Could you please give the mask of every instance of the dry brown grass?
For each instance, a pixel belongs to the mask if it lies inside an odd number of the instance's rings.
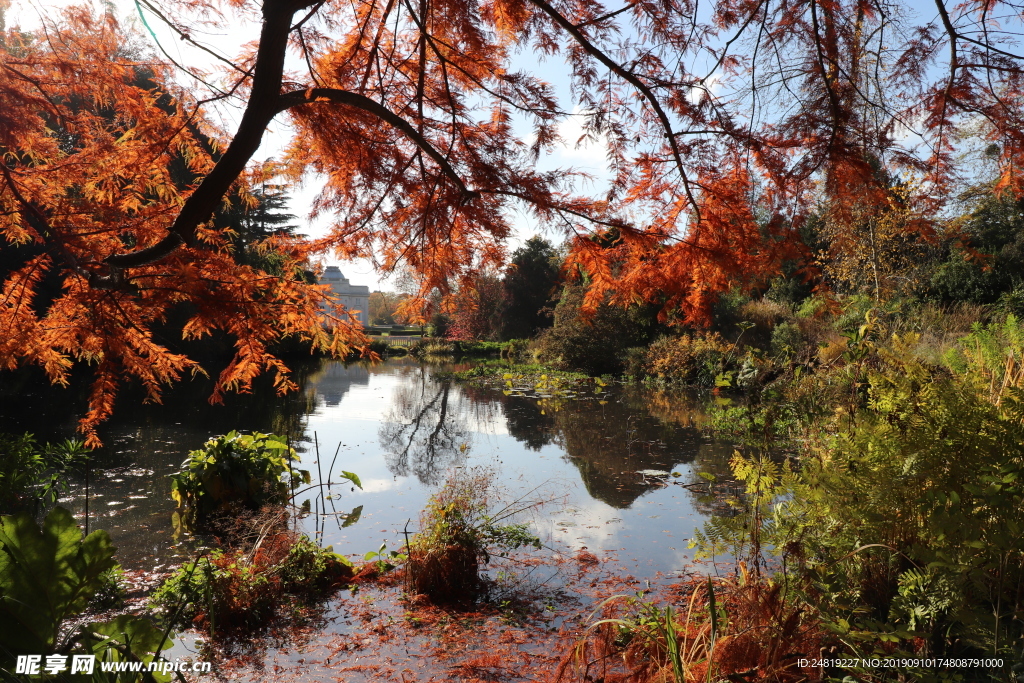
[[[408,562],[409,582],[415,593],[428,596],[433,603],[448,604],[470,603],[480,591],[480,556],[475,548],[457,544],[447,544],[434,547],[414,547],[410,553]]]
[[[815,616],[805,607],[797,607],[786,601],[782,585],[763,580],[720,580],[696,579],[676,586],[675,606],[669,611],[622,596],[605,602],[601,618],[589,629],[558,668],[557,679],[563,683],[601,680],[607,683],[700,683],[723,680],[764,681],[791,683],[816,679],[816,671],[799,668],[799,659],[816,657],[827,639]]]
[[[769,330],[779,323],[793,318],[793,314],[789,306],[770,299],[762,298],[762,299],[749,301],[740,307],[739,312],[743,319]]]

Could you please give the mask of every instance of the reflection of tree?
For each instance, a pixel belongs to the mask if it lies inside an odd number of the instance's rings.
[[[613,400],[604,405],[593,402],[573,402],[555,414],[561,445],[579,470],[583,482],[591,496],[617,508],[628,508],[635,500],[657,484],[639,474],[638,469],[672,470],[677,464],[692,462],[697,446],[697,435],[694,430],[664,423],[652,417],[646,410],[634,408],[626,403]]]
[[[420,368],[418,383],[411,378],[396,389],[394,396],[394,406],[379,430],[380,444],[386,450],[385,461],[391,473],[401,476],[415,475],[422,483],[429,485],[437,484],[448,470],[464,457],[464,445],[470,441],[470,433],[462,419],[463,407],[457,401],[450,382],[434,382],[428,379],[426,368]]]
[[[257,378],[251,394],[226,394],[222,404],[210,404],[208,400],[214,389],[214,379],[200,375],[183,381],[164,392],[160,404],[144,403],[146,396],[144,387],[137,383],[128,384],[122,391],[114,416],[98,430],[107,446],[92,454],[97,464],[117,451],[110,445],[122,438],[133,444],[137,433],[167,431],[161,443],[174,445],[179,454],[175,456],[179,464],[189,449],[197,448],[210,437],[230,430],[272,432],[298,439],[304,432],[308,415],[315,406],[316,397],[304,388],[310,376],[320,371],[323,360],[307,357],[288,359],[293,379],[304,389],[283,395],[276,393],[271,375]],[[69,387],[52,386],[34,367],[0,374],[0,430],[15,433],[30,432],[50,441],[80,437],[75,428],[85,406],[89,377],[74,375]],[[148,448],[125,446],[141,453],[151,452]]]
[[[538,451],[543,447],[554,442],[555,422],[550,412],[545,413],[536,399],[520,395],[508,396],[498,392],[493,388],[470,384],[462,387],[464,395],[478,411],[484,406],[501,409],[499,413],[489,419],[495,419],[504,413],[508,434],[531,450]]]
[[[735,480],[732,473],[731,462],[733,456],[738,450],[748,457],[753,454],[749,450],[724,442],[713,442],[700,445],[698,449],[690,483],[698,485],[692,490],[695,495],[693,502],[695,509],[705,516],[730,517],[740,513],[741,509],[728,503],[728,499],[734,497],[741,498],[745,497],[745,485]],[[700,472],[708,473],[716,477],[713,486],[707,487],[707,480],[699,476]]]
[[[554,442],[556,430],[556,423],[553,416],[542,411],[535,399],[517,396],[508,398],[504,403],[506,422],[509,434],[522,443],[531,450],[538,451],[544,446]]]

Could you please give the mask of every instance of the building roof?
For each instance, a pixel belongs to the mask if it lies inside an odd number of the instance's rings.
[[[337,266],[328,266],[320,279],[321,283],[330,285],[337,294],[369,295],[369,286],[352,285],[344,276]]]

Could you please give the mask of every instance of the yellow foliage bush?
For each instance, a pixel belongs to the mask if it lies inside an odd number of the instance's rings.
[[[667,337],[657,340],[648,348],[643,367],[648,374],[660,378],[681,381],[694,384],[712,384],[716,375],[723,370],[723,363],[734,354],[734,345],[727,342],[717,333],[712,333],[705,336],[695,336]]]

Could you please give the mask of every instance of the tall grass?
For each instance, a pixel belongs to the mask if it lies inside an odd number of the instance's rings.
[[[788,682],[805,681],[812,672],[799,666],[809,653],[818,654],[826,638],[813,614],[786,601],[783,585],[759,579],[742,571],[734,579],[695,578],[677,587],[680,594],[675,604],[659,605],[639,596],[615,596],[603,602],[584,633],[558,668],[557,680],[577,682],[602,680],[608,683],[703,683],[722,680],[756,680]]]

